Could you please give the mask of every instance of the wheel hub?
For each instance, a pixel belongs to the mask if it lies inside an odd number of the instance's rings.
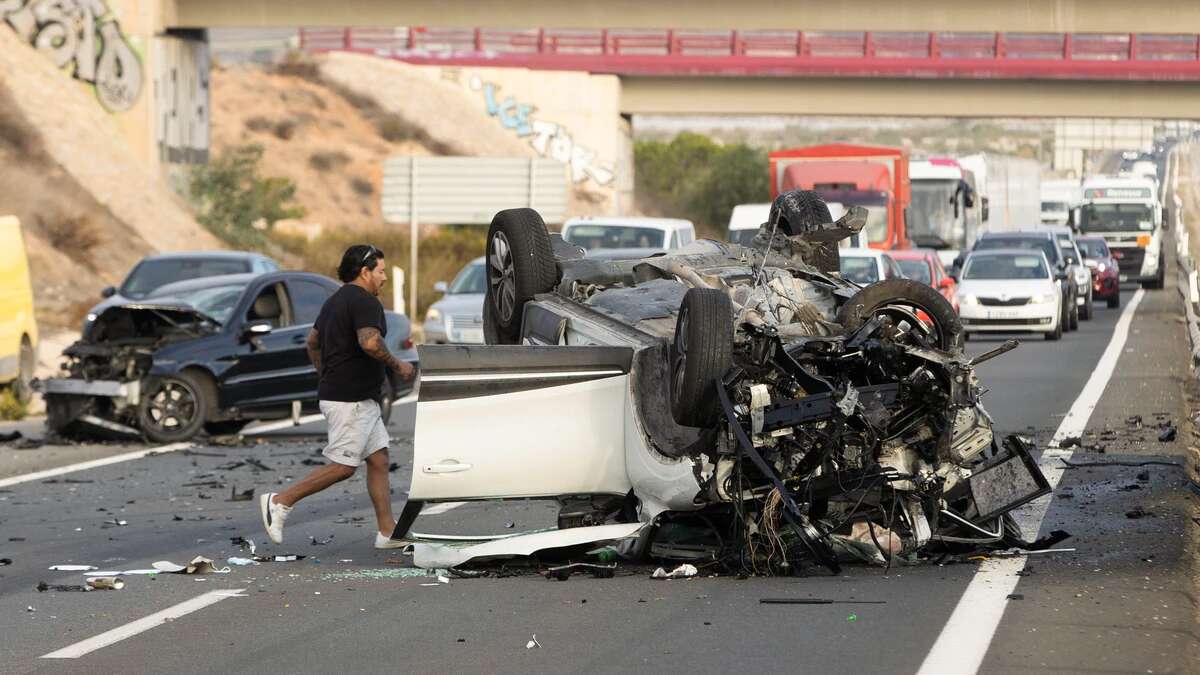
[[[512,320],[516,304],[515,272],[511,248],[503,232],[495,232],[492,239],[488,259],[488,276],[493,306],[502,322],[507,323]]]

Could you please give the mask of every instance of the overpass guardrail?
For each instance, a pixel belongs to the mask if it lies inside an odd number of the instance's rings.
[[[311,51],[359,51],[416,63],[451,65],[511,66],[538,69],[575,70],[631,76],[722,75],[1017,79],[1200,80],[1200,34],[811,31],[728,31],[519,29],[409,27],[389,28],[349,27],[345,28],[302,28],[299,33],[300,49]]]

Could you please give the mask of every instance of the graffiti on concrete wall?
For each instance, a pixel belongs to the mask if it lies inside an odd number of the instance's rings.
[[[142,64],[103,0],[0,0],[0,15],[21,38],[48,55],[59,68],[72,66],[74,77],[94,85],[97,97],[105,108],[114,112],[126,110],[133,106],[143,87]]]
[[[560,124],[534,118],[535,106],[517,101],[511,96],[500,99],[498,86],[473,76],[469,83],[471,89],[482,92],[488,114],[496,118],[499,123],[519,137],[526,139],[539,155],[557,160],[570,167],[572,182],[579,183],[590,180],[599,185],[608,185],[613,182],[614,172],[611,166],[599,161],[597,152],[575,142],[569,131]]]

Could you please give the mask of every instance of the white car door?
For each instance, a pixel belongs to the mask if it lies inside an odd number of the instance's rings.
[[[624,494],[631,490],[625,463],[625,410],[632,350],[622,347],[428,346],[419,347],[421,370],[414,437],[414,463],[409,500],[424,501],[540,497],[570,494]]]

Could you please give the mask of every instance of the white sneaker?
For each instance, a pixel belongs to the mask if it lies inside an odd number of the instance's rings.
[[[396,549],[403,548],[409,545],[412,542],[401,539],[392,539],[388,536],[377,532],[376,534],[374,546],[375,549]]]
[[[264,527],[270,540],[276,544],[282,544],[282,532],[284,523],[293,508],[272,501],[276,493],[266,493],[260,497],[260,508]]]

